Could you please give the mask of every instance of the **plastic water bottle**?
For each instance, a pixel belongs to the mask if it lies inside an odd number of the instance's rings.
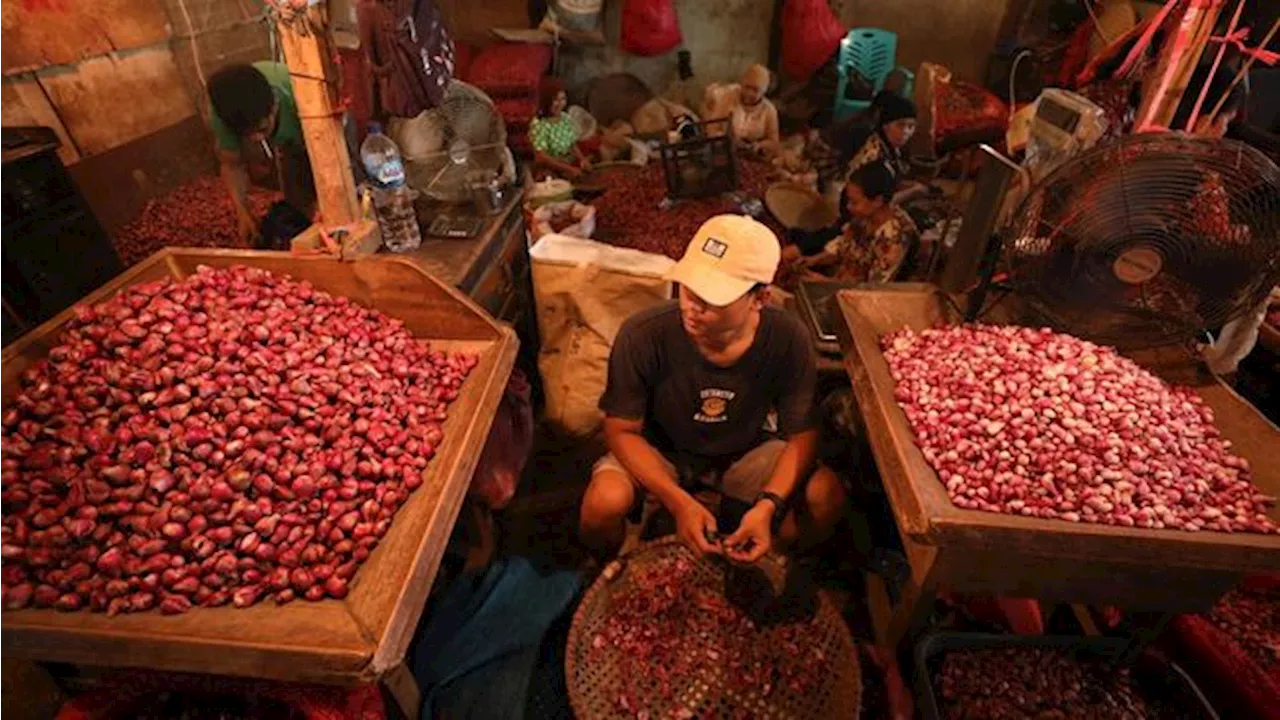
[[[361,160],[368,175],[375,183],[372,194],[384,245],[392,252],[404,252],[416,249],[421,245],[421,235],[414,202],[419,193],[405,185],[405,173],[400,151],[394,142],[382,132],[380,124],[370,123],[368,135],[361,145]]]
[[[369,123],[369,131],[360,148],[361,159],[369,178],[385,189],[403,186],[405,179],[404,167],[400,151],[394,141],[383,133],[381,123]]]

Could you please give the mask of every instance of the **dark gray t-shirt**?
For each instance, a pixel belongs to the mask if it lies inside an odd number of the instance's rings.
[[[673,302],[637,313],[626,321],[616,337],[609,360],[608,382],[598,406],[609,416],[644,420],[644,435],[661,453],[688,461],[716,463],[734,460],[772,436],[787,437],[815,427],[816,360],[808,331],[797,318],[777,308],[764,308],[754,343],[732,367],[720,368],[705,360],[683,329],[678,304]]]

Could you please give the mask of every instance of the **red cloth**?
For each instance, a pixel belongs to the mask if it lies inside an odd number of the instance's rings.
[[[470,493],[478,497],[491,509],[499,510],[506,506],[514,495],[533,444],[534,424],[530,385],[521,370],[515,368],[510,378],[473,476]]]
[[[1063,54],[1056,81],[1059,86],[1066,88],[1074,88],[1076,75],[1088,64],[1088,53],[1090,41],[1094,26],[1092,20],[1086,20],[1078,25],[1068,42]]]
[[[263,681],[257,693],[286,703],[308,720],[386,720],[385,708],[379,686],[375,684],[353,687],[314,686],[283,683],[277,684]],[[55,716],[55,720],[116,720],[134,716],[154,700],[163,683],[163,675],[158,675],[129,687],[113,685],[90,691],[66,702]],[[243,692],[247,694],[253,691],[242,686],[228,686],[226,693]]]
[[[354,123],[360,137],[364,136],[367,123],[373,119],[373,101],[366,55],[360,50],[339,49],[338,54],[339,61],[341,96]]]
[[[956,133],[989,130],[1003,131],[1007,126],[1009,115],[1008,105],[996,95],[977,85],[965,81],[953,80],[946,83],[937,83],[935,87],[934,128],[936,142],[941,145],[947,136]]]
[[[478,87],[494,98],[530,95],[535,97],[542,77],[548,70],[552,61],[552,50],[549,45],[529,43],[497,43],[484,49],[472,60],[465,80]]]
[[[1247,717],[1259,720],[1280,720],[1280,703],[1275,702],[1280,695],[1280,680],[1275,673],[1268,674],[1256,663],[1224,632],[1204,617],[1197,615],[1181,615],[1173,619],[1170,628],[1184,659],[1183,666],[1196,674],[1199,682],[1206,686],[1220,688],[1216,695],[1235,705],[1240,717]]]
[[[455,67],[454,71],[455,77],[465,80],[469,74],[472,62],[477,54],[477,49],[470,45],[455,42]]]
[[[846,35],[846,30],[828,4],[827,0],[786,0],[781,21],[782,29],[781,64],[783,72],[793,79],[799,81],[807,80],[838,51],[841,42]]]
[[[517,97],[494,98],[494,104],[496,109],[503,118],[504,122],[507,126],[508,131],[512,130],[512,126],[527,127],[536,113],[538,104],[536,98],[531,96]]]

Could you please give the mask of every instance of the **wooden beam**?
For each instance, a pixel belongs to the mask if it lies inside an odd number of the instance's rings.
[[[1223,0],[1192,0],[1176,24],[1172,23],[1165,28],[1169,31],[1161,48],[1157,65],[1144,82],[1144,94],[1134,125],[1139,132],[1168,128],[1171,123],[1194,70],[1198,64],[1223,5]]]
[[[290,70],[304,137],[315,182],[319,221],[326,226],[345,225],[359,219],[359,207],[356,196],[354,179],[342,124],[342,114],[334,101],[330,86],[336,86],[337,78],[328,65],[329,49],[323,15],[318,7],[310,7],[306,16],[307,26],[285,20],[279,22],[278,27],[285,58]]]

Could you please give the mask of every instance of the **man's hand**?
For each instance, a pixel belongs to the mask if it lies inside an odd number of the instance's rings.
[[[678,537],[692,550],[702,555],[711,554],[722,554],[719,544],[707,539],[717,531],[717,524],[714,516],[708,509],[691,497],[686,497],[685,501],[673,513],[676,523]]]
[[[724,552],[732,561],[744,563],[754,563],[768,553],[772,545],[772,525],[775,509],[773,502],[760,502],[745,513],[737,530],[723,542]]]

